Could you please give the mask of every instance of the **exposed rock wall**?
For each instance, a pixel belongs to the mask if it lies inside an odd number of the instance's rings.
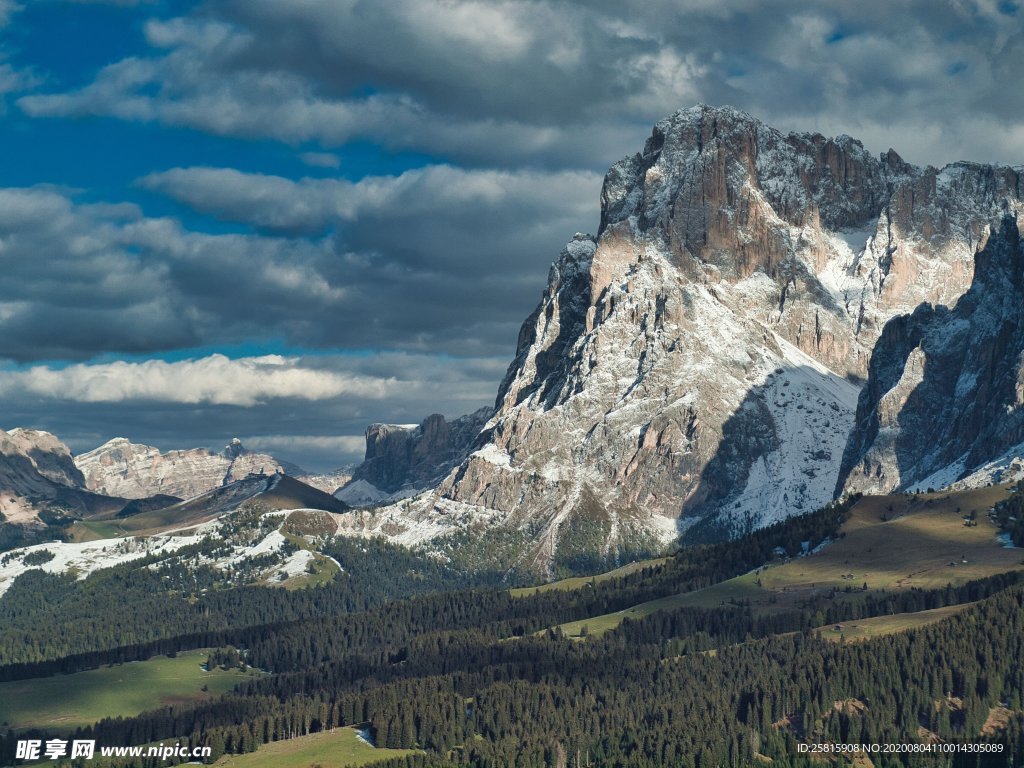
[[[81,515],[118,508],[125,503],[123,499],[111,499],[93,494],[84,489],[84,478],[75,466],[68,447],[52,434],[39,430],[13,429],[9,432],[0,431],[0,521],[30,527],[41,527],[44,521],[39,514],[50,512],[56,518]]]
[[[404,489],[424,489],[435,483],[464,458],[492,411],[489,407],[447,422],[442,414],[431,414],[418,425],[371,424],[366,431],[366,449],[364,461],[354,469],[350,483],[363,489],[367,483],[382,495],[394,494]],[[372,492],[368,499],[374,499]]]
[[[1020,235],[1022,216],[1007,214],[986,239],[977,256],[973,286],[953,307],[922,305],[911,315],[894,318],[886,327],[876,347],[867,384],[858,403],[856,422],[845,455],[836,491],[857,490],[883,493],[910,486],[942,488],[1024,440],[1024,271]]]
[[[84,477],[75,464],[69,448],[53,434],[40,430],[17,428],[11,430],[7,435],[21,453],[25,454],[32,462],[37,472],[44,477],[59,484],[75,488],[86,488]]]

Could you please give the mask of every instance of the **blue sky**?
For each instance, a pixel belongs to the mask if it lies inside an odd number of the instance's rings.
[[[50,429],[80,451],[118,435],[164,447],[219,446],[233,437],[319,470],[358,460],[369,421],[417,422],[432,411],[455,416],[490,402],[512,354],[519,325],[534,307],[551,261],[574,232],[596,230],[601,176],[610,163],[640,149],[655,120],[699,101],[737,106],[783,129],[852,134],[877,153],[892,146],[912,162],[939,164],[959,159],[1020,164],[1024,159],[1021,20],[1017,3],[989,1],[840,3],[635,0],[616,2],[424,0],[222,0],[215,2],[0,0],[0,141],[5,150],[0,180],[0,393],[8,413],[5,425]]]

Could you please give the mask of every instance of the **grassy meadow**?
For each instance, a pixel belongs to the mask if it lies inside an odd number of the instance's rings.
[[[155,657],[146,661],[121,664],[72,674],[0,683],[0,725],[17,729],[36,727],[52,730],[72,730],[77,727],[89,725],[105,717],[128,716],[165,705],[205,700],[230,690],[250,674],[239,670],[202,670],[208,652],[198,650],[179,653],[175,658]]]
[[[836,592],[836,600],[854,600],[862,596],[865,583],[870,591],[938,588],[950,584],[955,585],[1013,570],[1024,570],[1024,550],[1004,548],[996,538],[998,527],[987,518],[990,508],[1010,493],[1006,487],[996,486],[959,492],[865,497],[854,505],[838,539],[815,554],[774,564],[697,591],[670,596],[640,604],[621,611],[561,625],[562,632],[571,637],[579,636],[585,625],[587,634],[598,635],[617,626],[625,618],[640,618],[659,610],[686,606],[711,608],[732,604],[748,604],[756,611],[772,612],[792,609],[811,596]],[[864,631],[878,634],[916,626],[914,618],[904,627],[892,617],[882,617],[892,620],[866,624]],[[578,588],[589,579],[557,581],[548,588]],[[963,518],[974,513],[976,525],[966,526]]]
[[[356,768],[386,759],[413,754],[413,750],[374,748],[359,738],[356,730],[352,728],[339,728],[332,731],[326,731],[293,739],[265,744],[255,752],[242,755],[226,755],[213,764],[219,768],[307,768],[318,765],[328,768]]]

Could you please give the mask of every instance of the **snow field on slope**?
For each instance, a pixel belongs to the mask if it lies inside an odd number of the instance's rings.
[[[726,510],[731,520],[742,525],[751,520],[758,527],[768,525],[795,514],[810,512],[831,501],[848,434],[853,424],[859,388],[833,373],[789,343],[777,336],[775,340],[784,352],[776,367],[758,371],[762,380],[758,395],[771,414],[781,447],[753,462],[743,489]]]

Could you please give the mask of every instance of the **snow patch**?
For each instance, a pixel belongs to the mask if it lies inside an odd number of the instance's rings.
[[[493,443],[489,443],[482,448],[470,454],[471,457],[480,459],[488,462],[496,466],[508,469],[511,469],[511,458],[507,451],[498,447]]]
[[[287,542],[286,538],[278,531],[274,530],[265,537],[255,546],[240,548],[241,550],[237,555],[227,562],[227,564],[233,565],[238,563],[245,559],[262,555],[269,554],[280,551]]]
[[[3,557],[10,557],[6,565],[0,565],[0,597],[8,590],[15,579],[23,573],[36,567],[48,573],[59,574],[73,569],[80,580],[97,570],[111,567],[152,555],[170,554],[179,548],[194,542],[192,538],[161,535],[140,540],[135,538],[109,539],[78,543],[52,542],[30,546],[4,553]],[[25,566],[22,561],[25,555],[44,550],[51,552],[55,556],[49,561],[37,566]]]
[[[273,575],[285,574],[288,578],[305,574],[309,563],[315,560],[314,554],[308,550],[300,549],[291,554],[279,567],[274,570]]]
[[[360,479],[351,482],[336,491],[333,496],[341,501],[352,506],[365,506],[379,502],[387,498],[388,494],[382,491],[366,480]]]
[[[826,233],[841,256],[855,257],[860,255],[867,249],[869,241],[876,235],[878,225],[877,220],[863,227]]]
[[[336,498],[352,507],[363,507],[387,504],[414,497],[422,493],[424,489],[418,488],[403,488],[391,493],[379,489],[371,483],[362,479],[351,482],[339,489],[332,495]]]
[[[783,354],[772,369],[761,368],[762,379],[757,394],[770,413],[780,448],[754,460],[742,491],[729,503],[728,516],[741,526],[753,521],[757,527],[773,524],[794,514],[811,512],[829,502],[832,498],[848,433],[853,425],[859,388],[831,371],[780,337],[774,337]]]
[[[961,490],[979,488],[994,484],[1013,483],[1024,479],[1024,443],[1019,443],[995,458],[971,469],[966,466],[966,454],[953,463],[905,489],[910,492],[922,492],[930,488],[938,489]]]

